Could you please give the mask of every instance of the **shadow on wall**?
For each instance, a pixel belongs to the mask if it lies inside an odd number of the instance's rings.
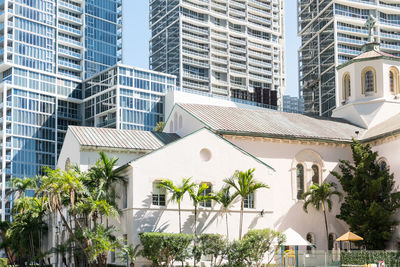
[[[159,226],[160,217],[161,219],[163,212],[164,214],[164,209],[154,210],[150,210],[151,203],[152,199],[152,195],[151,194],[146,197],[146,199],[142,201],[142,209],[135,213],[133,220],[133,224],[134,232],[138,233],[147,232],[164,232],[168,228],[169,224],[165,223]]]
[[[317,246],[324,246],[316,249],[325,249],[326,243],[323,212],[321,208],[318,212],[312,205],[308,205],[308,214],[303,209],[304,201],[300,200],[291,206],[289,210],[274,223],[274,228],[280,231],[284,231],[289,228],[291,228],[300,234],[305,238],[307,233],[318,233],[316,238],[317,240]],[[340,211],[340,204],[336,196],[332,196],[333,206],[331,212],[327,212],[328,228],[330,233],[335,233],[339,236],[348,231],[348,225],[343,221],[335,217]],[[339,181],[332,175],[330,173],[324,182],[335,183],[340,191],[342,191]],[[333,171],[340,172],[339,165],[336,165]]]

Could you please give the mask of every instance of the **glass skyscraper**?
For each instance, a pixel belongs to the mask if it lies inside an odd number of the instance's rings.
[[[346,62],[360,54],[362,47],[368,40],[368,31],[364,26],[369,16],[373,15],[377,20],[374,30],[375,40],[381,44],[381,50],[391,54],[399,56],[400,44],[400,2],[391,0],[298,0],[298,31],[301,38],[301,46],[299,50],[299,82],[300,94],[304,97],[305,107],[305,113],[324,116],[330,116],[336,105],[336,85],[339,81],[337,80],[335,67]]]
[[[1,169],[2,199],[4,200],[7,183],[11,177],[30,177],[41,173],[44,166],[55,167],[56,162],[68,125],[82,125],[83,85],[84,79],[104,70],[121,61],[122,41],[122,0],[0,0],[0,76],[1,98],[0,102],[1,142]],[[2,201],[2,219],[8,218],[10,202]]]
[[[178,78],[177,82],[180,87],[195,90],[268,104],[280,104],[281,95],[285,87],[284,19],[284,0],[150,0],[150,26],[152,37],[150,44],[150,69],[176,75]]]

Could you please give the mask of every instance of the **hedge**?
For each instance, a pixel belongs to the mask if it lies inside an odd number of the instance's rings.
[[[341,260],[342,264],[362,265],[367,264],[379,263],[379,261],[385,261],[385,265],[388,267],[400,266],[400,251],[369,251],[363,250],[365,251],[359,251],[341,252]]]

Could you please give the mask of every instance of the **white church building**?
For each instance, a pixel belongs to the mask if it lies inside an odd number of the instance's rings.
[[[247,199],[244,214],[244,232],[251,229],[271,228],[282,231],[291,228],[305,238],[311,239],[318,250],[327,250],[323,213],[310,208],[308,214],[302,210],[303,202],[299,197],[312,183],[337,182],[330,172],[339,170],[339,160],[352,160],[350,144],[353,138],[372,145],[373,149],[379,152],[381,164],[386,164],[395,175],[397,185],[400,185],[400,160],[397,154],[400,150],[400,93],[399,82],[400,58],[383,53],[376,44],[367,44],[366,52],[338,68],[337,108],[333,113],[333,118],[312,117],[263,109],[249,109],[234,107],[178,103],[172,109],[162,136],[154,137],[139,131],[117,130],[80,127],[70,127],[59,160],[58,168],[64,168],[69,164],[78,164],[86,168],[97,160],[96,152],[101,150],[121,158],[119,169],[129,180],[126,188],[121,188],[121,207],[123,211],[119,225],[121,233],[127,236],[130,243],[139,244],[138,234],[146,231],[179,232],[177,209],[177,204],[169,201],[170,195],[156,186],[159,181],[168,178],[179,184],[182,179],[190,177],[197,183],[208,183],[215,192],[224,186],[223,180],[233,175],[235,171],[255,168],[256,179],[269,185],[270,189],[261,189]],[[197,228],[199,233],[215,233],[226,234],[225,221],[219,204],[212,202],[201,206]],[[334,245],[333,240],[348,231],[348,225],[336,218],[341,204],[335,198],[333,208],[328,215],[328,224],[330,235],[330,246]],[[188,196],[182,203],[183,233],[193,233],[194,207]],[[229,239],[238,238],[240,203],[235,202],[229,210]],[[400,239],[400,231],[397,227],[388,248],[396,250]],[[101,145],[115,139],[115,134],[119,135],[117,144]],[[128,139],[135,134],[134,141]]]

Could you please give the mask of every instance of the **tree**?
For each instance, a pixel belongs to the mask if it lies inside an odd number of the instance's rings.
[[[121,251],[119,253],[119,257],[122,261],[129,260],[130,262],[130,267],[134,267],[134,263],[138,257],[142,254],[142,251],[140,249],[139,251],[140,245],[136,245],[134,248],[132,244],[130,244],[122,247]]]
[[[240,223],[239,230],[239,239],[241,239],[242,235],[243,220],[244,202],[245,198],[249,196],[253,193],[262,188],[270,188],[266,184],[256,181],[254,177],[254,173],[255,169],[250,169],[246,171],[236,171],[234,175],[230,178],[223,180],[227,185],[235,189],[234,198],[239,196],[241,199]]]
[[[157,122],[155,127],[153,131],[156,132],[163,132],[164,128],[166,124],[164,121],[160,121],[162,122]]]
[[[181,202],[183,199],[185,194],[195,186],[195,184],[191,182],[191,178],[183,178],[180,186],[175,185],[171,180],[167,179],[161,181],[159,185],[161,188],[165,188],[167,190],[172,193],[171,200],[174,201],[178,204],[179,224],[179,230],[180,234],[182,232],[181,225]]]
[[[308,213],[308,206],[311,204],[315,209],[319,211],[321,206],[324,216],[325,227],[326,233],[328,246],[329,248],[329,235],[327,219],[326,212],[326,207],[330,213],[332,207],[332,203],[331,196],[337,195],[341,201],[342,195],[336,188],[336,185],[333,183],[327,183],[325,182],[320,185],[314,184],[310,187],[308,191],[303,194],[302,197],[305,201],[303,205],[303,208],[306,213]]]
[[[252,230],[248,231],[243,238],[244,242],[248,244],[245,246],[249,248],[247,252],[246,259],[247,263],[251,266],[255,265],[256,267],[262,266],[263,261],[266,256],[269,257],[267,261],[269,265],[279,250],[281,246],[285,243],[286,239],[285,235],[280,232],[268,228],[262,229]]]
[[[197,238],[197,227],[198,211],[198,207],[199,203],[211,200],[215,200],[217,198],[211,193],[207,193],[206,191],[209,187],[208,183],[203,183],[199,185],[195,185],[189,188],[188,193],[189,191],[189,195],[192,200],[194,208],[194,228],[193,232]]]
[[[6,194],[6,198],[7,198],[15,194],[15,199],[20,198],[25,196],[25,192],[29,189],[36,189],[37,187],[37,179],[33,178],[20,178],[16,177],[11,180],[9,185],[10,189]]]
[[[391,239],[392,235],[392,229],[397,223],[392,217],[400,206],[400,192],[394,192],[395,181],[394,176],[387,167],[382,169],[378,162],[378,153],[372,151],[370,145],[364,145],[354,139],[351,147],[353,155],[353,162],[346,160],[341,160],[339,166],[341,173],[331,172],[340,182],[346,195],[340,209],[340,213],[337,217],[347,223],[350,227],[351,231],[365,238],[361,243],[371,250],[380,250],[385,248],[385,243]]]
[[[228,216],[228,212],[229,208],[236,197],[236,196],[231,194],[230,191],[230,186],[225,186],[218,192],[216,196],[216,200],[221,204],[222,212],[225,213],[226,231],[226,237],[229,238]]]
[[[95,165],[89,169],[89,174],[84,182],[84,184],[88,189],[92,191],[92,194],[95,199],[100,200],[102,199],[108,202],[116,208],[117,208],[116,199],[119,197],[116,193],[115,188],[112,186],[119,183],[124,185],[127,181],[125,177],[118,174],[115,167],[118,159],[114,157],[109,158],[102,150],[99,154],[99,158]]]

